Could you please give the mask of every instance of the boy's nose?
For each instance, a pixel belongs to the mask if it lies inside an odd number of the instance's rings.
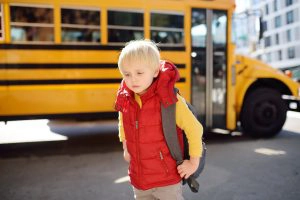
[[[134,84],[137,80],[137,77],[136,76],[132,76],[132,81]]]

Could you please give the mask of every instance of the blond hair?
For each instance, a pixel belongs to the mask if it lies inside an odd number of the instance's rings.
[[[150,67],[154,70],[158,70],[159,68],[160,58],[160,54],[158,48],[154,42],[150,40],[145,39],[143,40],[133,40],[127,43],[126,44],[124,48],[122,50],[119,57],[118,64],[119,69],[122,74],[122,70],[121,70],[125,63],[130,65],[132,63],[143,63]]]

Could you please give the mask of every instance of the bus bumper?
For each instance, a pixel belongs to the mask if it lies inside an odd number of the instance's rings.
[[[283,98],[285,101],[288,107],[288,110],[291,111],[300,112],[300,99],[294,98],[296,97],[288,96],[284,96]]]

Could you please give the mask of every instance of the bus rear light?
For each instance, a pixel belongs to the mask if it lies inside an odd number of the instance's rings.
[[[293,73],[289,70],[285,70],[284,72],[286,76],[289,76],[287,77],[291,78],[293,77]]]

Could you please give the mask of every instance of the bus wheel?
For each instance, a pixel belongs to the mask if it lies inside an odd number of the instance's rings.
[[[245,133],[254,137],[270,137],[275,135],[279,133],[285,123],[287,110],[287,106],[284,101],[281,97],[281,94],[277,91],[273,89],[269,88],[260,88],[251,92],[246,98],[244,102],[241,114],[241,124],[242,128]]]

